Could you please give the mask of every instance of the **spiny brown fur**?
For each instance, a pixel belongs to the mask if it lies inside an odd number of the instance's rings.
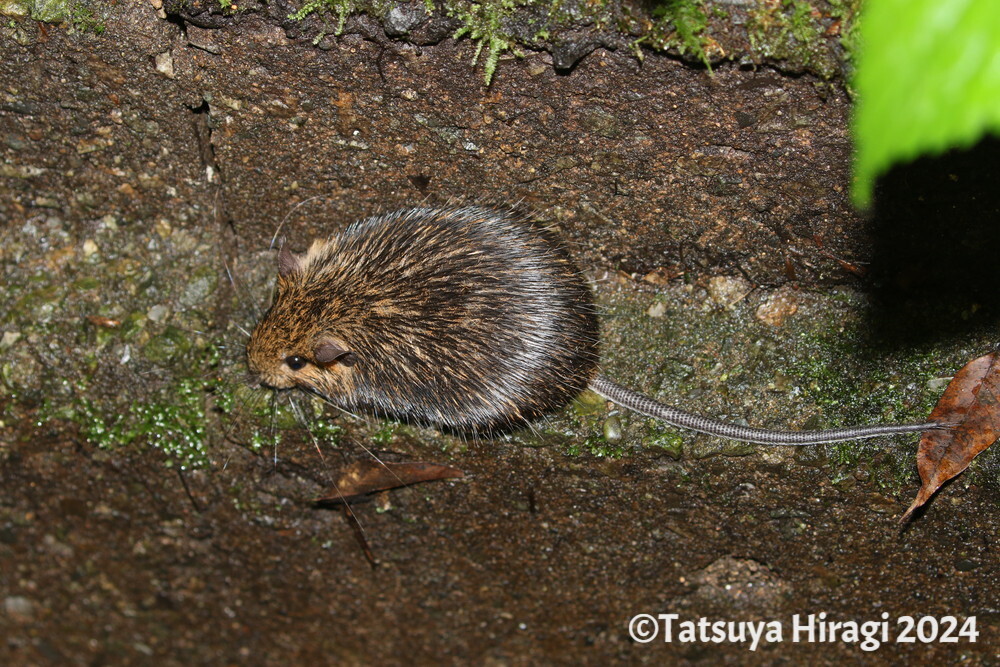
[[[596,376],[598,360],[598,325],[588,287],[553,237],[525,216],[512,211],[473,207],[407,209],[359,221],[337,236],[317,241],[302,255],[281,252],[275,302],[253,330],[246,349],[249,369],[259,383],[279,390],[295,387],[321,395],[340,407],[472,431],[510,427],[564,405]]]

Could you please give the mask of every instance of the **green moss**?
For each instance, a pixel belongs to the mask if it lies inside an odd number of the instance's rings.
[[[67,0],[32,0],[30,3],[31,7],[30,14],[34,20],[45,22],[62,22],[69,16],[72,3]]]
[[[828,5],[822,5],[804,0],[782,0],[774,3],[760,3],[751,14],[747,26],[748,36],[753,50],[760,57],[797,63],[814,71],[824,78],[830,79],[840,73],[842,61],[850,62],[853,57],[853,49],[856,45],[854,26],[860,0],[836,0]],[[827,36],[837,33],[841,36],[840,43],[846,50],[843,54],[831,49]]]
[[[645,446],[661,450],[668,456],[673,459],[680,459],[683,454],[684,438],[680,432],[665,425],[655,420],[647,420],[648,432],[644,440]]]
[[[309,428],[311,435],[319,441],[334,446],[338,446],[345,430],[340,426],[324,419],[315,419],[310,421]]]
[[[164,331],[151,339],[142,350],[146,359],[161,365],[167,365],[176,360],[184,358],[190,352],[192,344],[190,334],[176,327],[168,326]]]
[[[92,276],[88,276],[75,281],[72,283],[71,290],[79,292],[80,291],[96,290],[100,288],[102,284],[99,278]]]
[[[823,408],[823,415],[836,415],[835,420],[817,419],[805,425],[813,430],[854,424],[907,423],[923,420],[932,409],[940,394],[928,387],[928,381],[962,365],[959,356],[949,361],[949,355],[944,350],[923,350],[874,353],[859,347],[859,342],[868,338],[861,322],[852,319],[845,322],[832,320],[818,321],[812,328],[802,331],[795,343],[795,349],[783,359],[779,372],[788,376],[791,383],[800,389],[802,398]],[[874,483],[884,488],[897,488],[910,481],[913,471],[913,453],[918,437],[909,436],[869,441],[850,441],[824,446],[834,467],[834,477],[849,473],[862,465],[869,465]]]
[[[639,6],[614,0],[596,0],[585,2],[562,0],[546,3],[541,0],[425,0],[424,5],[428,13],[438,12],[459,20],[461,24],[454,34],[455,39],[465,37],[477,42],[472,64],[482,64],[485,83],[489,86],[503,53],[519,55],[518,46],[528,40],[537,43],[557,39],[561,28],[579,30],[582,25],[595,32],[614,30],[634,37],[633,48],[638,58],[643,58],[642,47],[660,50],[672,50],[697,59],[710,69],[712,58],[739,57],[739,53],[726,53],[713,36],[713,25],[727,44],[740,43],[725,33],[741,32],[744,28],[731,21],[726,7],[707,0],[663,0]],[[753,49],[759,57],[793,62],[830,78],[841,71],[843,58],[851,59],[856,44],[855,17],[861,0],[830,0],[822,4],[817,0],[781,0],[776,2],[758,3],[750,8],[746,28]],[[390,0],[305,0],[290,17],[299,21],[316,13],[328,13],[336,17],[335,33],[340,34],[348,16],[362,12],[383,18],[394,5]],[[830,47],[837,44],[830,38],[839,34],[842,51]],[[316,37],[317,42],[326,33],[321,29]]]
[[[63,296],[63,291],[58,284],[46,284],[26,293],[17,300],[15,304],[14,311],[20,313],[36,313],[48,306],[56,304],[60,302]],[[36,282],[36,278],[32,278],[31,282]]]
[[[656,48],[664,50],[675,46],[682,55],[694,55],[710,70],[711,66],[706,50],[707,43],[705,33],[708,24],[701,0],[664,0],[651,11],[655,20],[647,43]]]
[[[146,314],[137,312],[131,313],[123,319],[120,329],[123,339],[131,341],[136,339],[143,330],[147,321]]]
[[[385,422],[371,437],[372,441],[382,446],[388,445],[393,439],[399,426],[399,424],[395,422]]]
[[[19,18],[29,16],[31,12],[33,3],[32,0],[0,0],[0,15]]]
[[[520,8],[536,4],[539,0],[484,0],[480,2],[471,2],[467,0],[444,0],[442,10],[448,16],[458,18],[463,24],[453,35],[456,40],[466,35],[478,43],[472,64],[478,63],[482,51],[486,49],[486,56],[483,62],[484,78],[487,86],[491,81],[500,56],[505,52],[514,50],[515,40],[505,26],[505,22]],[[341,34],[347,18],[352,14],[363,12],[382,18],[389,10],[391,3],[374,0],[307,0],[300,9],[290,14],[289,19],[302,20],[313,14],[327,12],[336,16],[337,22],[334,34]],[[435,9],[434,2],[425,0],[425,8],[429,13]],[[321,32],[316,41],[323,37]]]
[[[941,394],[943,380],[978,351],[992,344],[986,339],[915,349],[872,346],[864,298],[848,290],[822,295],[802,292],[797,295],[799,311],[778,328],[762,323],[754,315],[766,295],[752,295],[732,309],[716,308],[700,290],[671,285],[653,294],[596,288],[604,335],[602,372],[629,387],[691,412],[766,428],[811,430],[853,425],[918,422],[926,418]],[[900,436],[811,447],[771,449],[774,455],[792,457],[800,464],[821,467],[835,480],[847,480],[862,471],[874,485],[893,490],[913,483],[917,436]],[[737,456],[766,449],[674,429],[631,413],[621,412],[625,450],[659,448],[670,457]],[[568,448],[569,454],[590,451],[598,440],[599,422],[581,420],[575,431],[580,438],[590,438],[586,445]],[[652,304],[666,305],[665,317],[649,316]],[[982,469],[995,469],[992,456],[981,458]]]
[[[829,0],[830,8],[830,15],[836,22],[839,27],[839,41],[846,54],[845,61],[852,65],[860,48],[860,34],[858,17],[860,16],[862,0]]]
[[[513,50],[515,43],[513,38],[504,26],[504,21],[510,17],[517,8],[535,4],[535,0],[484,0],[480,2],[467,2],[459,0],[445,0],[445,11],[447,15],[460,19],[464,24],[454,35],[455,40],[466,35],[478,43],[472,64],[477,63],[484,47],[488,50],[483,66],[486,86],[490,84],[500,56],[504,51]]]
[[[541,0],[444,0],[438,6],[445,15],[458,19],[462,24],[453,35],[456,40],[466,36],[476,42],[476,49],[472,64],[482,63],[485,84],[490,85],[501,55],[509,51],[519,56],[518,41],[510,27],[516,15],[523,19],[529,12],[523,11],[542,5]],[[658,49],[677,48],[683,55],[692,54],[708,65],[704,33],[708,24],[702,0],[667,0],[653,9],[653,21],[649,34],[639,37],[635,46],[644,43]],[[534,34],[536,40],[546,40],[558,26],[574,24],[588,18],[596,30],[604,29],[615,20],[617,5],[609,0],[600,0],[583,6],[587,16],[580,16],[580,5],[571,12],[565,9],[562,2],[551,3],[547,16],[547,23],[538,26]],[[329,12],[337,17],[336,34],[340,34],[347,17],[361,11],[382,17],[388,10],[386,4],[363,0],[307,0],[299,10],[289,16],[297,21],[318,12]],[[435,4],[429,0],[424,3],[428,13],[435,9]],[[624,22],[623,29],[637,22],[618,17]]]
[[[146,392],[140,402],[127,395],[97,400],[91,398],[94,388],[92,378],[72,386],[66,383],[64,392],[53,392],[38,411],[39,421],[64,420],[78,424],[84,438],[99,449],[112,450],[130,447],[151,447],[165,453],[165,465],[185,470],[210,465],[213,441],[212,434],[219,432],[210,426],[215,420],[229,421],[226,437],[235,437],[253,452],[265,452],[276,450],[285,431],[307,428],[314,442],[332,446],[338,446],[343,430],[339,425],[309,415],[302,421],[290,407],[271,400],[258,400],[263,395],[241,383],[235,384],[224,378],[231,372],[221,367],[220,346],[212,342],[188,354],[189,367],[205,376],[176,378],[157,390]],[[384,443],[391,439],[396,424],[386,424],[381,433]],[[233,434],[233,424],[247,427],[241,435]]]
[[[82,32],[89,32],[98,35],[104,34],[106,27],[101,14],[92,2],[78,2],[73,3],[70,10],[69,19],[71,24],[78,30]]]
[[[51,23],[68,23],[81,32],[90,32],[101,35],[106,28],[101,17],[103,6],[96,0],[0,0],[0,15],[16,17],[22,17],[27,16],[36,21]]]
[[[231,391],[217,374],[206,377],[192,377],[176,379],[154,391],[147,391],[139,401],[136,396],[125,394],[94,399],[95,385],[92,377],[74,383],[64,380],[59,387],[51,387],[37,414],[40,423],[56,420],[70,421],[79,425],[81,434],[89,442],[100,449],[111,450],[127,447],[152,447],[166,454],[166,465],[184,470],[206,466],[209,462],[209,427],[211,412],[219,411],[219,404],[232,405]],[[195,355],[194,364],[199,368],[218,366],[219,360],[216,346],[208,345]]]
[[[375,9],[370,3],[366,4],[361,0],[307,0],[298,11],[291,13],[288,18],[300,21],[312,14],[325,11],[334,14],[337,18],[337,26],[335,30],[336,35],[341,35],[346,20],[350,15],[362,11],[370,11]]]
[[[134,403],[126,410],[117,410],[97,403],[88,397],[86,386],[76,387],[75,398],[68,404],[57,406],[52,402],[46,403],[40,412],[41,420],[64,419],[75,422],[80,425],[82,435],[91,443],[100,448],[111,450],[140,443],[163,451],[167,456],[166,465],[186,470],[206,465],[208,460],[205,400],[212,388],[211,383],[188,379],[170,386],[158,400]]]
[[[601,434],[585,438],[583,441],[577,440],[568,443],[563,452],[568,456],[575,457],[585,453],[598,458],[610,458],[614,459],[621,458],[627,449],[619,443],[608,443]]]

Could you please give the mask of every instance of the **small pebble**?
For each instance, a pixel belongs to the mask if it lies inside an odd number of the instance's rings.
[[[657,302],[651,306],[647,309],[646,313],[649,317],[656,318],[663,318],[667,311],[667,305],[663,302]]]
[[[788,318],[797,312],[798,306],[796,295],[793,291],[783,289],[769,296],[766,301],[757,308],[755,315],[758,320],[775,327],[782,326]]]
[[[154,322],[161,322],[167,319],[169,315],[169,310],[166,306],[159,304],[151,307],[147,312],[147,317]]]
[[[609,442],[616,442],[622,439],[622,426],[620,418],[616,415],[612,415],[604,421],[603,430],[604,439]]]
[[[172,56],[168,50],[164,52],[156,55],[154,60],[156,70],[167,78],[171,79],[175,78]]]
[[[21,336],[20,332],[12,331],[4,331],[2,337],[0,340],[0,348],[8,348],[15,344],[19,340]]]
[[[34,602],[27,598],[22,596],[10,596],[4,599],[4,609],[6,616],[15,621],[28,621],[32,619],[34,615],[35,606]]]
[[[975,570],[979,567],[979,563],[970,559],[961,559],[957,561],[955,566],[958,571],[963,572],[967,572]]]
[[[745,279],[741,277],[725,276],[715,276],[709,280],[708,292],[711,298],[715,303],[726,308],[730,308],[747,296],[752,289],[752,285]]]

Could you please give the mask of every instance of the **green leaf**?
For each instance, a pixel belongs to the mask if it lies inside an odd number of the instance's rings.
[[[855,82],[858,100],[854,122],[856,151],[853,199],[859,207],[870,203],[873,180],[895,163],[909,161],[923,154],[936,154],[953,147],[967,147],[986,133],[1000,131],[1000,4],[995,0],[867,0],[861,23],[862,46]]]

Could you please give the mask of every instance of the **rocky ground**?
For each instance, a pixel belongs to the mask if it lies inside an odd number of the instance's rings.
[[[358,217],[420,202],[520,202],[553,223],[594,288],[600,306],[606,371],[624,383],[695,411],[771,427],[807,428],[922,419],[954,371],[995,344],[996,143],[898,169],[882,182],[877,208],[863,216],[848,205],[850,97],[833,69],[768,57],[715,58],[713,70],[655,50],[638,59],[624,38],[590,37],[590,51],[538,43],[499,58],[490,85],[471,63],[477,44],[425,23],[352,17],[340,36],[315,17],[293,25],[282,3],[249,5],[242,14],[152,2],[110,6],[94,26],[38,22],[10,11],[0,32],[0,188],[2,295],[0,454],[0,659],[4,664],[663,663],[897,662],[906,659],[990,664],[998,659],[997,457],[988,451],[906,528],[896,523],[917,489],[912,437],[847,446],[766,449],[673,431],[586,397],[524,431],[486,441],[335,413],[300,398],[293,406],[243,386],[242,343],[274,280],[276,232],[296,249]],[[793,617],[825,613],[830,620],[887,622],[894,641],[906,616],[977,618],[978,642],[887,643],[871,653],[851,641],[793,641]],[[385,492],[343,507],[316,505],[345,465],[373,459],[438,462],[460,468],[466,477]],[[784,635],[759,643],[634,641],[628,621],[640,612],[688,620],[777,622]],[[561,44],[586,43],[580,25]]]

